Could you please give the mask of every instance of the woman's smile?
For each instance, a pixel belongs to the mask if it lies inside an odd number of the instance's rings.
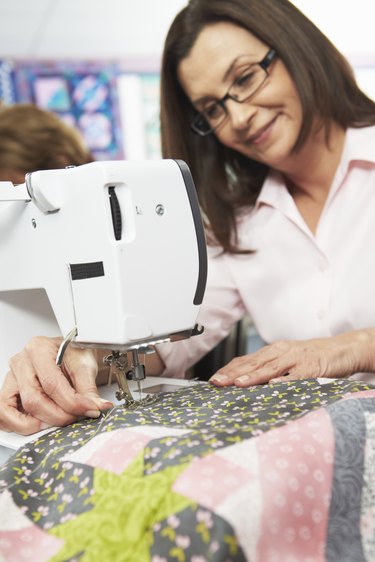
[[[250,136],[247,140],[246,144],[260,145],[268,141],[273,133],[274,125],[277,119],[278,115],[277,115],[267,123],[259,128],[254,132]]]

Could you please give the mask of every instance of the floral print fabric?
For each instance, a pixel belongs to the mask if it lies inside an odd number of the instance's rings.
[[[0,560],[5,562],[38,561],[121,562],[311,562],[324,561],[357,562],[375,560],[375,390],[365,384],[347,380],[335,380],[323,385],[313,379],[249,388],[217,388],[204,383],[161,395],[154,404],[132,412],[118,406],[96,420],[85,420],[49,433],[20,449],[0,470]]]

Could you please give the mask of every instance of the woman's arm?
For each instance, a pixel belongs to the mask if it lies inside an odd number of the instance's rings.
[[[236,358],[220,369],[211,377],[210,382],[218,386],[224,386],[235,385],[241,387],[246,387],[269,382],[275,382],[315,377],[340,378],[349,376],[359,372],[375,372],[375,329],[361,329],[331,337],[306,340],[283,340],[270,344],[251,354]]]

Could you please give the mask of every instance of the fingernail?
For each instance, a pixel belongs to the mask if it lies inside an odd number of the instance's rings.
[[[107,400],[101,399],[100,398],[99,403],[100,401],[99,408],[105,409],[109,409],[113,407],[113,403]]]
[[[44,422],[42,422],[40,426],[40,430],[44,430],[45,429],[53,427],[51,425]]]
[[[98,410],[89,410],[85,412],[85,416],[87,417],[94,418],[98,418],[100,415],[100,411]]]
[[[226,375],[222,374],[216,374],[212,376],[210,380],[212,381],[216,381],[220,383],[226,382],[228,379],[228,377]]]
[[[241,383],[246,383],[250,381],[250,376],[248,375],[243,375],[239,377],[236,380]]]

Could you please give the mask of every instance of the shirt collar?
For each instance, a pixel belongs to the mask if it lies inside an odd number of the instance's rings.
[[[375,165],[375,125],[370,127],[354,128],[350,128],[346,131],[346,135],[341,162],[339,166],[344,174],[352,161],[357,161],[368,162]],[[282,174],[271,169],[267,176],[256,202],[255,210],[262,204],[268,204],[285,210],[290,209],[293,204],[292,198],[286,187]]]
[[[284,179],[281,173],[274,170],[270,170],[264,182],[256,202],[255,209],[264,204],[275,206],[283,201],[289,197],[290,195],[286,187]]]

